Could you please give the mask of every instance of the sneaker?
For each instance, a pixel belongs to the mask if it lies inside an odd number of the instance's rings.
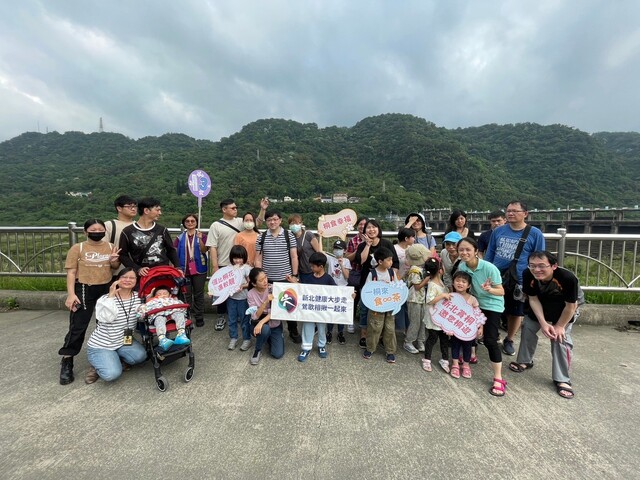
[[[341,345],[345,345],[346,344],[346,340],[343,333],[341,332],[339,332],[337,336],[339,344]]]
[[[224,330],[226,322],[226,320],[224,316],[219,316],[216,323],[215,327],[214,327],[216,331],[220,331]]]
[[[419,353],[419,350],[415,348],[415,346],[411,343],[406,343],[406,341],[403,345],[403,347],[406,351],[410,353],[415,354]]]
[[[173,342],[174,344],[178,346],[183,346],[188,345],[192,342],[191,341],[183,331],[183,333],[179,333],[175,338]]]
[[[327,332],[326,335],[326,343],[328,344],[332,344],[332,332]]]
[[[424,358],[422,360],[422,367],[424,371],[431,372],[432,370],[431,360]]]
[[[204,325],[204,319],[198,318],[200,319],[196,319],[196,327],[203,327]]]
[[[291,339],[294,344],[300,344],[302,343],[302,339],[300,335],[297,333],[291,333],[290,331],[289,335]]]
[[[241,343],[240,350],[242,351],[246,351],[250,348],[251,342],[251,340],[243,340],[242,345]]]
[[[326,348],[327,347],[320,347],[319,346],[318,351],[320,358],[327,358],[328,354]]]
[[[366,338],[362,337],[364,338],[360,338],[359,343],[360,348],[362,348],[366,349],[367,345],[366,344]]]
[[[234,350],[236,347],[238,341],[239,340],[235,338],[231,338],[229,343],[228,346],[228,350]]]
[[[363,356],[363,358],[368,360],[371,359],[372,353],[365,349],[362,356]]]
[[[347,331],[349,334],[353,334],[355,333],[355,329],[354,325],[348,325],[347,327]]]
[[[391,364],[396,363],[396,359],[394,354],[387,354],[386,357],[386,361]]]
[[[254,351],[254,352],[250,360],[250,364],[253,365],[257,365],[259,362],[261,355],[261,351]]]
[[[515,350],[513,345],[513,341],[506,338],[503,342],[502,349],[503,353],[510,356],[514,356],[515,354]]]
[[[417,348],[419,352],[425,352],[425,346],[424,342],[420,341],[418,341],[417,344],[418,345]]]
[[[450,373],[450,368],[449,363],[447,360],[441,359],[440,361],[439,359],[439,364],[443,370],[447,373]]]
[[[163,337],[158,340],[158,344],[163,351],[166,351],[172,347],[174,343],[174,341],[166,337]]]
[[[297,359],[299,362],[305,362],[309,356],[310,352],[310,350],[302,350],[298,356]]]

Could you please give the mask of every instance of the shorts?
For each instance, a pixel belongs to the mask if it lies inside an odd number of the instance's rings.
[[[505,292],[505,298],[504,296],[505,304],[505,308],[504,313],[508,315],[520,317],[524,316],[524,302],[513,299],[513,292]]]

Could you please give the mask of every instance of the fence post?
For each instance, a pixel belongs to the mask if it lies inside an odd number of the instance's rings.
[[[558,242],[558,265],[562,268],[564,265],[564,261],[566,244],[566,240],[567,228],[558,228],[557,232],[561,237]]]
[[[68,222],[69,238],[69,247],[70,247],[77,243],[77,235],[74,230],[77,226],[76,222]]]

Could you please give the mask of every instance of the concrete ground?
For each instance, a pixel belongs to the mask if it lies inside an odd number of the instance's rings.
[[[577,396],[571,401],[557,396],[550,378],[550,355],[547,341],[541,339],[534,369],[523,374],[504,372],[509,383],[506,398],[493,398],[488,392],[491,377],[486,350],[481,346],[473,378],[455,380],[441,371],[423,372],[419,357],[400,350],[397,365],[386,364],[380,350],[368,361],[362,359],[356,336],[347,334],[347,345],[329,345],[329,359],[321,360],[315,351],[304,365],[296,361],[297,347],[287,339],[284,359],[263,358],[258,366],[249,366],[250,352],[227,351],[228,331],[214,332],[212,316],[193,336],[196,365],[194,380],[187,384],[182,381],[186,358],[163,368],[171,388],[162,394],[155,387],[153,369],[148,362],[125,373],[117,382],[85,385],[83,379],[88,367],[85,350],[75,360],[76,381],[66,387],[58,384],[59,360],[57,353],[66,332],[68,317],[62,310],[17,310],[0,313],[5,354],[1,377],[0,479],[206,478],[219,479],[265,478],[270,479],[363,479],[448,478],[525,479],[558,478],[601,479],[640,478],[639,346],[640,335],[636,330],[619,331],[610,326],[577,325],[574,329],[575,355],[573,382]]]

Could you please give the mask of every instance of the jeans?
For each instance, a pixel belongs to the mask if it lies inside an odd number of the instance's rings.
[[[229,298],[227,301],[228,319],[229,333],[230,338],[234,339],[238,339],[238,321],[241,326],[243,340],[251,340],[251,333],[250,316],[246,315],[245,313],[248,308],[248,302],[246,299],[240,300]]]
[[[271,328],[267,322],[263,326],[260,334],[256,338],[256,342],[255,351],[261,351],[265,343],[270,342],[270,353],[273,358],[278,359],[283,357],[284,353],[284,336],[282,323],[276,327]]]
[[[87,352],[88,361],[96,370],[100,378],[106,381],[113,381],[120,377],[122,373],[121,359],[129,365],[133,365],[141,363],[145,361],[147,357],[147,353],[144,346],[134,339],[132,345],[123,346],[115,350],[110,350],[102,348],[88,347]]]
[[[318,347],[321,348],[326,346],[326,328],[327,324],[323,323],[307,322],[302,322],[302,350],[311,350],[313,346],[313,340],[315,332],[316,326],[318,333]]]
[[[362,300],[360,300],[359,305],[359,310],[360,314],[359,325],[362,328],[367,328],[367,322],[369,309],[365,306]]]
[[[343,324],[339,324],[337,325],[338,329],[338,333],[343,333],[344,331],[345,325]],[[327,324],[327,331],[328,333],[332,333],[333,332],[334,324]]]
[[[407,303],[405,302],[401,307],[400,311],[396,314],[395,319],[395,329],[403,332],[408,329],[410,323],[408,314]]]

